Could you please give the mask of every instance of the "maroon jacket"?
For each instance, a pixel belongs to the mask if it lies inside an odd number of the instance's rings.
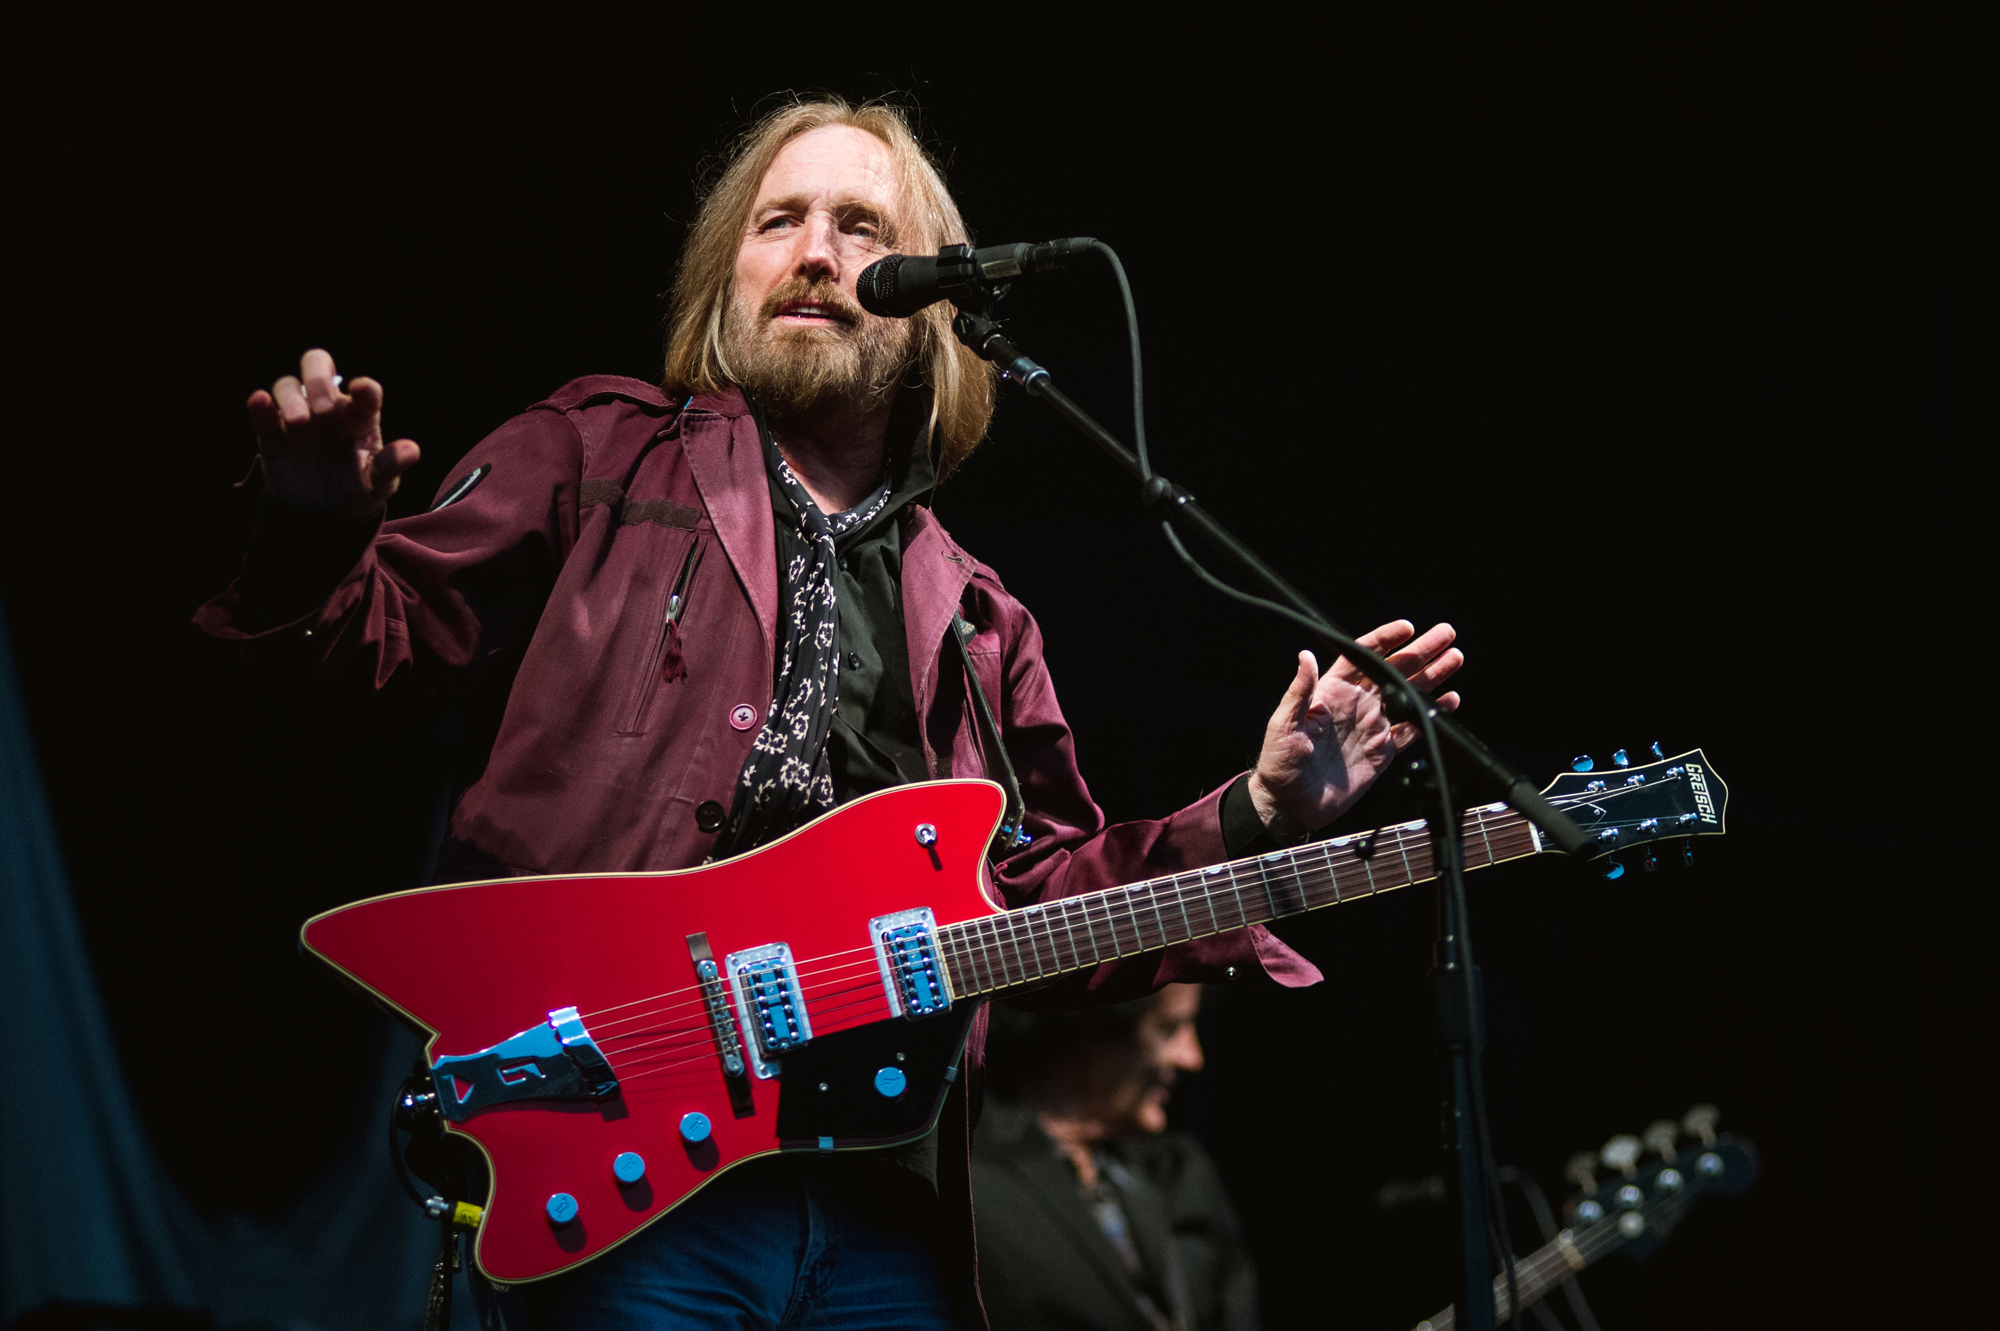
[[[198,612],[197,623],[214,636],[242,641],[265,662],[342,689],[507,690],[490,761],[456,803],[440,858],[440,880],[570,872],[685,869],[708,855],[772,693],[777,591],[775,532],[759,433],[739,392],[697,397],[678,407],[639,380],[596,375],[577,380],[505,424],[467,454],[439,492],[446,497],[479,468],[491,467],[464,496],[424,514],[386,523],[330,595],[302,618],[267,628],[239,582]],[[970,657],[997,715],[1023,791],[1033,846],[1009,859],[994,880],[1008,908],[1220,862],[1226,857],[1218,809],[1222,788],[1168,818],[1107,827],[1078,770],[1033,619],[991,570],[958,547],[925,507],[904,514],[903,612],[922,746],[933,776],[984,775],[967,692],[943,648],[955,608],[976,627]],[[1259,927],[1104,964],[1078,987],[1108,1002],[1177,981],[1215,981],[1251,965],[1287,987],[1317,982],[1318,970]],[[968,1050],[968,1114],[944,1125],[939,1188],[961,1213],[970,1257],[967,1145],[983,1052],[983,1019]],[[667,600],[689,559],[698,557],[684,593],[678,642],[690,668],[670,684],[659,669]]]

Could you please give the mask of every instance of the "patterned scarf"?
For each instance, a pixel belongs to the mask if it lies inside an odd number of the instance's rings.
[[[760,416],[759,423],[770,478],[791,504],[798,519],[796,530],[779,529],[780,642],[773,698],[740,779],[732,813],[713,851],[714,859],[737,854],[781,836],[831,808],[834,801],[826,747],[838,692],[838,619],[834,577],[839,537],[870,522],[889,502],[892,487],[886,477],[876,491],[847,512],[826,516],[794,475]]]

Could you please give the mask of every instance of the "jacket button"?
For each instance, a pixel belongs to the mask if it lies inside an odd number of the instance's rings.
[[[704,832],[714,832],[720,829],[724,820],[724,811],[719,801],[707,800],[699,804],[695,811],[695,818],[698,828]]]
[[[754,706],[745,703],[736,705],[730,713],[729,720],[732,727],[740,731],[747,731],[757,723],[758,711]]]

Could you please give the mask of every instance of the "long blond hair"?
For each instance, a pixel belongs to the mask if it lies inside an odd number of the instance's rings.
[[[908,253],[934,252],[946,243],[970,242],[970,236],[934,162],[919,143],[899,108],[883,103],[856,105],[830,97],[785,105],[759,119],[738,137],[725,169],[703,195],[680,259],[668,306],[663,387],[669,397],[722,390],[730,384],[722,352],[723,325],[743,231],[765,174],[784,146],[799,135],[826,126],[850,126],[872,134],[888,146],[899,177],[898,249]],[[917,383],[930,393],[939,478],[947,475],[982,441],[994,410],[996,372],[952,335],[950,307],[939,303],[912,317],[911,365]]]

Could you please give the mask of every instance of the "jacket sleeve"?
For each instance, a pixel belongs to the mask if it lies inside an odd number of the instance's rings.
[[[495,658],[517,654],[532,633],[564,556],[575,540],[583,446],[572,420],[562,411],[537,407],[507,422],[468,453],[440,488],[441,502],[430,511],[383,524],[324,518],[263,500],[242,573],[226,591],[197,610],[195,624],[214,637],[244,643],[265,664],[340,688],[381,689],[406,676],[419,687],[433,690]]]
[[[988,631],[975,639],[970,657],[988,691],[998,688],[994,703],[1027,809],[1025,827],[1035,840],[999,866],[992,881],[1010,909],[1212,865],[1231,858],[1224,836],[1222,808],[1229,781],[1167,818],[1109,825],[1089,793],[1076,762],[1073,738],[1054,695],[1038,626],[1020,603],[1003,591],[984,568],[968,590],[974,623]],[[1074,1004],[1080,988],[1089,1002],[1116,1002],[1177,982],[1224,982],[1252,969],[1284,986],[1301,987],[1321,980],[1318,969],[1259,925],[1109,962],[1052,987],[1033,1003]]]

